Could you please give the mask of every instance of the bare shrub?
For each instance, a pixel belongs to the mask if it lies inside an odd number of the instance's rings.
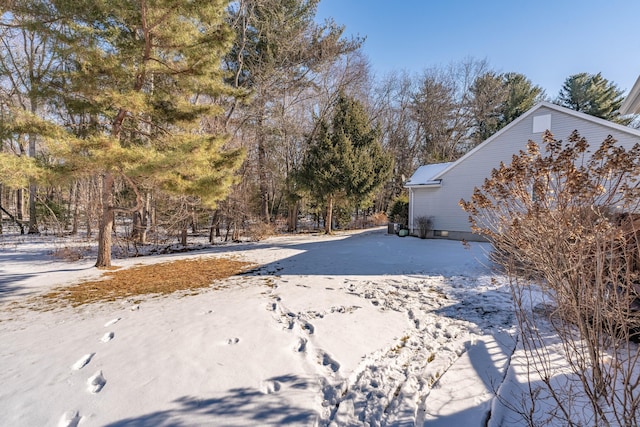
[[[370,218],[372,223],[376,226],[380,226],[385,225],[387,224],[389,220],[387,214],[384,212],[376,212]]]
[[[432,218],[425,216],[419,216],[415,218],[415,224],[418,231],[419,238],[425,239],[430,231],[432,230]]]
[[[250,224],[247,231],[248,236],[251,241],[260,241],[275,234],[275,228],[273,224],[266,224],[258,220],[257,222]]]
[[[469,213],[473,231],[491,239],[498,255],[493,259],[504,268],[510,279],[529,374],[537,374],[536,386],[530,383],[530,406],[518,412],[536,426],[530,410],[542,391],[556,405],[545,415],[547,421],[556,420],[565,425],[638,425],[640,397],[639,354],[635,341],[640,330],[640,282],[638,264],[638,195],[637,181],[640,176],[640,146],[628,150],[617,146],[610,136],[591,154],[586,140],[575,131],[564,145],[547,132],[544,137],[546,152],[542,154],[537,143],[529,141],[527,149],[514,156],[511,165],[501,164],[481,188],[476,189],[470,201],[461,201],[461,206]],[[550,338],[540,334],[540,322],[547,322],[560,339],[563,359],[569,371],[560,375],[554,355],[546,348]],[[534,310],[543,301],[546,311]]]
[[[86,249],[75,247],[71,247],[65,246],[63,247],[57,248],[52,252],[52,256],[57,259],[60,259],[65,261],[74,262],[83,259],[85,256]]]

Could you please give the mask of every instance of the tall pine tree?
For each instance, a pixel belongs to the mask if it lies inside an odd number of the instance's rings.
[[[23,1],[17,0],[9,6],[17,13],[34,16],[33,28],[54,37],[62,58],[66,58],[64,73],[58,80],[58,95],[71,114],[82,114],[91,118],[80,133],[71,123],[45,122],[23,114],[13,123],[16,128],[22,125],[40,133],[48,140],[50,153],[58,159],[57,169],[70,176],[98,174],[102,179],[102,209],[99,232],[98,268],[111,265],[111,237],[115,212],[129,212],[138,206],[118,206],[114,197],[116,181],[120,179],[136,196],[136,205],[142,204],[140,186],[144,183],[169,192],[200,197],[205,204],[212,205],[224,195],[242,158],[241,151],[224,151],[225,136],[205,133],[201,125],[202,118],[222,113],[213,101],[216,97],[232,94],[223,82],[222,59],[231,45],[233,35],[226,23],[226,0],[57,0]],[[60,22],[59,31],[38,23]]]
[[[384,152],[379,139],[379,132],[371,127],[367,114],[362,104],[353,99],[341,94],[337,100],[330,129],[326,123],[322,122],[319,131],[312,140],[300,171],[300,178],[303,185],[308,189],[312,196],[326,204],[325,231],[331,234],[334,203],[337,197],[345,197],[357,208],[370,197],[391,178],[393,164],[391,155]]]
[[[570,76],[566,79],[561,89],[558,97],[556,103],[568,108],[601,118],[623,124],[629,124],[632,119],[620,117],[619,109],[624,99],[623,92],[613,83],[602,77],[601,73],[593,74],[581,73]]]

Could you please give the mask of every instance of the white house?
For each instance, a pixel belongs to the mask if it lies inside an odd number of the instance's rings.
[[[625,115],[636,114],[640,114],[640,75],[634,85],[625,99],[620,108],[620,114]]]
[[[498,167],[501,161],[509,165],[513,155],[526,148],[526,144],[530,140],[541,143],[543,131],[550,130],[556,139],[566,140],[575,129],[586,139],[592,147],[596,147],[609,135],[613,136],[622,147],[629,148],[640,141],[640,131],[553,104],[544,102],[538,104],[455,162],[428,165],[419,167],[414,174],[405,184],[409,192],[409,229],[411,234],[417,234],[416,218],[424,215],[432,219],[432,237],[455,239],[477,240],[482,237],[471,233],[467,213],[462,210],[458,203],[462,199],[469,200],[475,188],[481,186],[494,168]]]

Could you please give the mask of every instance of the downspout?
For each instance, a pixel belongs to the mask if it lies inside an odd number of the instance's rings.
[[[410,186],[409,191],[409,216],[408,221],[409,233],[413,235],[413,223],[414,199],[414,195],[413,190]]]

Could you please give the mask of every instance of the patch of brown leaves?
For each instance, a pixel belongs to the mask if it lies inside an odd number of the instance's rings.
[[[103,278],[98,280],[84,282],[55,289],[44,296],[47,306],[71,305],[75,307],[84,304],[136,297],[154,294],[159,295],[168,294],[178,291],[194,291],[211,286],[214,282],[246,271],[255,266],[251,263],[224,258],[198,258],[141,266],[137,266],[125,269],[111,270],[103,274]]]

